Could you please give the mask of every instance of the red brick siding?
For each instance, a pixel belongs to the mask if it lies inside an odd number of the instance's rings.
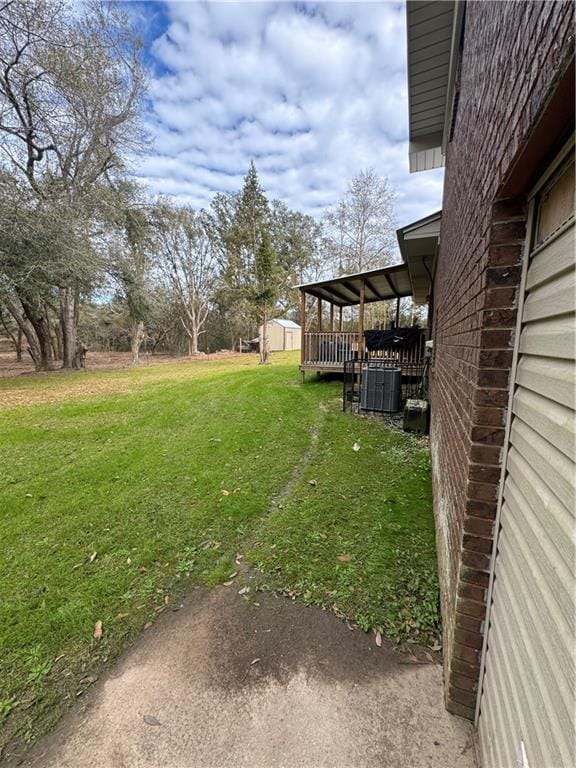
[[[571,2],[485,2],[467,2],[458,111],[452,141],[447,150],[441,241],[434,291],[434,364],[431,378],[433,479],[444,632],[446,702],[449,709],[468,718],[474,715],[494,519],[496,510],[516,311],[525,229],[525,199],[498,200],[498,188],[526,141],[550,88],[560,59],[572,42],[573,6]]]

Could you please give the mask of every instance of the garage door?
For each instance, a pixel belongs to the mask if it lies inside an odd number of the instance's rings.
[[[575,551],[574,544],[575,518],[575,288],[574,159],[559,166],[531,203],[531,243],[526,263],[512,410],[493,587],[479,723],[479,734],[485,767],[573,768],[576,764],[575,743]]]

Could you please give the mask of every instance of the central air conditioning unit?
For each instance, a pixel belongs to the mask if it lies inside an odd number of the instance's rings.
[[[367,365],[363,368],[360,397],[360,406],[362,410],[394,413],[400,410],[402,372],[400,368],[380,367]]]

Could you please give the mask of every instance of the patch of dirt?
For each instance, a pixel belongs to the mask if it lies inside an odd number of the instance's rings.
[[[243,357],[240,353],[228,350],[222,350],[211,354],[200,353],[194,356],[173,356],[166,354],[156,354],[142,353],[140,357],[140,367],[164,364],[184,364],[192,362],[205,362],[213,360]],[[86,358],[86,370],[90,371],[107,370],[118,370],[132,367],[131,352],[88,352]],[[5,351],[0,351],[0,378],[5,378],[26,375],[43,376],[57,372],[70,373],[70,371],[62,371],[58,368],[48,372],[36,372],[28,355],[24,355],[22,362],[17,362],[13,352]]]
[[[278,494],[274,495],[270,504],[268,511],[270,513],[276,509],[281,508],[283,501],[288,498],[303,475],[316,452],[318,444],[320,432],[320,425],[318,424],[311,429],[311,442],[309,446],[298,461],[288,482]]]
[[[175,378],[174,365],[183,373],[186,366],[192,371],[196,366],[206,362],[240,358],[247,363],[255,356],[226,351],[222,351],[214,354],[175,358],[167,355],[142,356],[140,366],[132,366],[130,353],[93,353],[87,357],[87,371],[69,371],[57,370],[46,372],[35,372],[31,364],[16,364],[12,355],[0,354],[0,409],[29,405],[58,402],[72,398],[102,397],[111,394],[129,394],[136,391],[147,381]],[[119,376],[114,374],[123,370],[132,371],[136,374],[149,371],[149,375]],[[85,375],[100,372],[101,376]],[[34,386],[27,386],[28,381],[34,382]]]

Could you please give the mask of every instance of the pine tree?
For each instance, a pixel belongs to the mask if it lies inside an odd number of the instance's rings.
[[[256,316],[260,322],[259,343],[260,364],[266,364],[268,360],[268,350],[267,323],[270,317],[270,311],[274,306],[277,298],[278,274],[277,256],[272,247],[268,232],[264,230],[261,236],[261,241],[256,253],[255,268],[255,284],[253,294],[253,304]]]
[[[255,165],[252,161],[241,190],[232,200],[219,196],[212,205],[213,230],[222,269],[222,284],[219,293],[219,302],[225,314],[238,330],[246,327],[247,321],[258,321],[260,313],[255,298],[257,292],[256,263],[264,232],[269,230],[270,214],[268,201],[260,185]]]

